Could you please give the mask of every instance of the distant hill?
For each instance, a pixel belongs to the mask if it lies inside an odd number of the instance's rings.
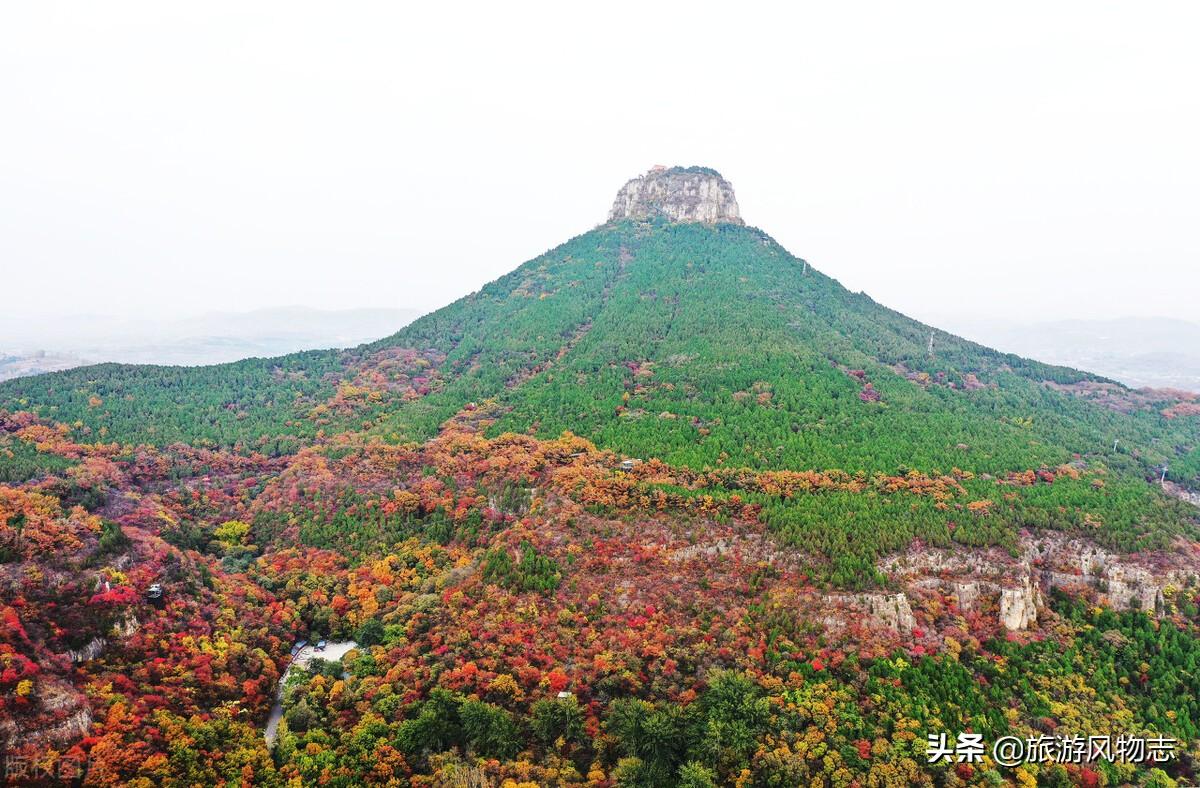
[[[1020,324],[1011,322],[959,319],[948,322],[956,331],[1002,349],[1048,362],[1090,370],[1134,387],[1177,388],[1200,393],[1200,323],[1163,318],[1124,317],[1110,320],[1062,320]]]
[[[92,363],[87,359],[68,353],[39,350],[30,352],[8,352],[0,351],[0,381],[13,378],[64,370]]]
[[[302,307],[284,307],[241,312],[216,312],[174,320],[129,319],[81,315],[46,321],[35,321],[13,316],[0,316],[0,380],[85,365],[106,362],[195,366],[229,362],[247,358],[271,356],[318,348],[355,346],[388,334],[422,314],[416,309],[385,309],[321,310]]]

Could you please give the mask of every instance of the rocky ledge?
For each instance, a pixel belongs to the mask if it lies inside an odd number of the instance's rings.
[[[645,174],[628,181],[619,192],[608,217],[609,222],[625,219],[642,220],[658,217],[681,223],[726,223],[743,224],[732,186],[717,171],[703,167],[655,167]]]
[[[1023,532],[1018,540],[1016,557],[998,548],[952,551],[928,547],[916,548],[881,561],[879,567],[916,602],[940,596],[953,602],[958,613],[999,612],[995,620],[1008,631],[1033,629],[1045,604],[1043,593],[1056,588],[1071,589],[1118,610],[1139,609],[1155,616],[1170,615],[1180,592],[1200,587],[1200,568],[1196,552],[1182,543],[1176,551],[1159,551],[1128,555],[1116,555],[1087,540],[1055,532]]]

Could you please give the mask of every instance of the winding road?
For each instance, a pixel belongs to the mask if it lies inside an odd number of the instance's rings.
[[[282,702],[283,691],[288,677],[294,668],[305,668],[315,658],[320,658],[329,661],[340,661],[348,651],[357,647],[356,641],[341,641],[339,642],[329,642],[324,650],[318,652],[313,644],[306,646],[293,657],[278,684],[275,695],[275,701],[272,707],[264,734],[268,747],[273,746],[277,736],[278,727],[283,715]]]

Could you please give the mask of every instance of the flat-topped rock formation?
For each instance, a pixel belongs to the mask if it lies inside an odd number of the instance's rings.
[[[627,182],[619,192],[608,217],[610,222],[626,219],[642,220],[663,216],[672,222],[689,223],[726,223],[743,224],[732,186],[717,171],[704,167],[655,167],[645,174]]]

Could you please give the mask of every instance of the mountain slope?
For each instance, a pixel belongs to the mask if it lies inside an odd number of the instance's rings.
[[[963,465],[963,442],[977,453],[966,463],[990,470],[1069,460],[1069,453],[1098,450],[1108,429],[1131,440],[1140,426],[1081,406],[1067,395],[1048,391],[1041,382],[1099,382],[1092,376],[1010,357],[935,331],[933,357],[927,351],[930,329],[848,291],[790,255],[760,231],[731,225],[621,224],[600,228],[524,266],[470,298],[417,323],[384,342],[415,347],[433,345],[446,354],[447,384],[425,407],[496,395],[511,411],[496,429],[524,430],[533,425],[549,436],[568,428],[611,447],[699,466],[723,462],[775,467],[839,467],[891,471],[899,465]],[[400,410],[384,421],[398,435],[421,433],[430,427],[411,411]],[[1032,429],[1024,420],[1039,415]]]
[[[197,369],[105,365],[0,384],[0,408],[30,409],[112,440],[161,444],[178,441],[288,452],[322,432],[364,429],[394,441],[428,439],[443,421],[471,402],[496,399],[506,412],[495,428],[553,436],[567,429],[623,453],[698,467],[728,465],[892,472],[901,467],[995,473],[1063,463],[1084,454],[1119,471],[1150,478],[1163,463],[1188,468],[1200,434],[1196,417],[1170,418],[1161,412],[1177,403],[1165,395],[1137,395],[1100,377],[1007,355],[938,331],[848,291],[782,248],[763,232],[737,223],[677,222],[652,214],[637,220],[619,218],[571,240],[386,339],[348,351],[317,351]],[[1086,397],[1098,391],[1109,392],[1102,403]]]

